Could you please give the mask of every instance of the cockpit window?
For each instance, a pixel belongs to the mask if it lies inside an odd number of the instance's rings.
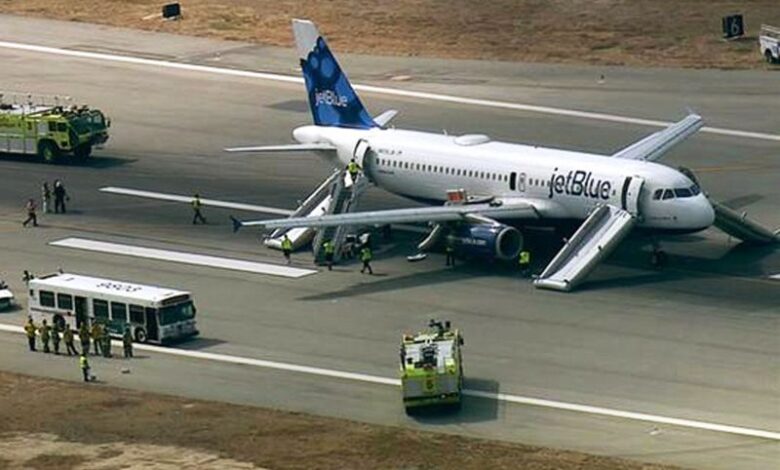
[[[653,200],[657,200],[661,199],[662,193],[663,193],[663,189],[656,189],[653,195]]]
[[[688,188],[675,188],[674,191],[676,197],[679,198],[685,198],[692,197],[693,195],[690,189]]]
[[[674,193],[669,189],[664,190],[664,191],[662,199],[665,200],[674,198]]]
[[[693,196],[700,194],[700,188],[698,187],[699,186],[695,184],[689,188]]]

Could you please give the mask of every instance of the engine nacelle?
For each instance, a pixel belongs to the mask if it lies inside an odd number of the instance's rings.
[[[519,230],[513,227],[501,224],[474,224],[459,227],[453,230],[448,236],[456,252],[463,257],[470,258],[509,260],[517,258],[523,246],[523,237]]]

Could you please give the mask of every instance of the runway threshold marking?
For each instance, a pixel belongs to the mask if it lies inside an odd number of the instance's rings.
[[[192,203],[192,197],[188,196],[172,194],[118,187],[102,187],[99,191],[108,193],[131,196],[184,203]],[[208,206],[271,214],[289,216],[294,211],[279,208],[264,206],[240,203],[201,198],[201,202],[204,206]]]
[[[764,439],[776,441],[780,441],[780,432],[686,419],[572,403],[502,393],[465,389],[463,395],[498,401],[567,411],[661,424]],[[211,361],[294,372],[381,385],[400,387],[401,383],[399,379],[295,364],[207,352],[171,348],[144,344],[135,344],[136,349],[157,353]],[[14,325],[0,324],[0,331],[15,333],[24,333],[23,327]],[[120,341],[113,340],[112,344],[121,345]]]
[[[202,266],[238,271],[292,278],[298,278],[317,273],[315,270],[306,269],[228,258],[143,247],[72,237],[48,243],[49,245],[112,254]]]
[[[671,122],[610,114],[520,103],[462,97],[451,95],[356,84],[355,89],[372,93],[470,105],[539,113],[614,122],[644,125],[658,127],[665,127],[673,123]],[[183,63],[123,55],[82,51],[7,41],[0,41],[0,47],[10,49],[80,58],[133,64],[241,77],[293,83],[303,83],[303,78],[279,74]],[[780,135],[758,132],[706,126],[701,128],[700,132],[752,139],[776,141],[780,142]]]

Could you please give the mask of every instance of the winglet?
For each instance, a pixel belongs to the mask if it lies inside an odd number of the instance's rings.
[[[243,226],[243,222],[236,218],[232,216],[230,216],[230,218],[232,222],[233,227],[233,231],[234,233],[238,232],[241,227]]]

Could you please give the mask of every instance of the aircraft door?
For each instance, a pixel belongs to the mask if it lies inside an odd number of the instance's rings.
[[[373,169],[375,154],[365,139],[359,139],[354,149],[353,156],[357,164],[363,169],[363,173],[372,181]]]
[[[623,209],[635,216],[640,216],[640,197],[642,188],[644,183],[644,179],[640,177],[635,176],[633,177],[627,177],[624,182],[621,194],[621,204]]]

